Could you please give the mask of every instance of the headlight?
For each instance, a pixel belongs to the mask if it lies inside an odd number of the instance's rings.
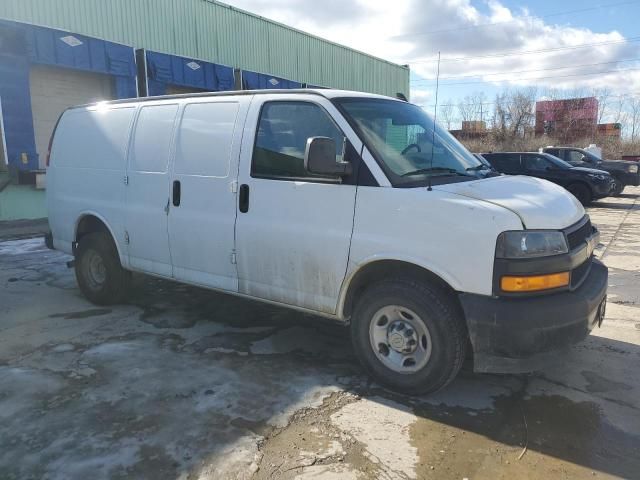
[[[568,253],[568,247],[563,233],[558,231],[511,231],[501,233],[497,239],[496,254],[497,258],[513,259],[542,257]]]
[[[631,173],[637,173],[638,171],[638,165],[631,165],[627,167],[628,172]]]

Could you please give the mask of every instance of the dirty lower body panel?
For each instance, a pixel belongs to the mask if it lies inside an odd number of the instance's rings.
[[[526,298],[500,298],[461,293],[460,298],[465,314],[474,354],[474,370],[478,372],[513,373],[536,371],[557,359],[556,352],[581,341],[600,323],[605,311],[608,274],[607,269],[601,262],[594,260],[589,275],[577,290]]]

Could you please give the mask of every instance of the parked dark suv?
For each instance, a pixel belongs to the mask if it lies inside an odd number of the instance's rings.
[[[640,179],[639,166],[637,162],[621,160],[603,160],[592,153],[583,149],[572,147],[544,147],[541,151],[557,157],[574,166],[579,167],[595,168],[609,172],[614,178],[616,182],[612,195],[615,196],[619,195],[627,185],[631,185],[636,186],[640,185]]]
[[[485,153],[481,155],[500,173],[517,175],[527,175],[548,180],[564,187],[576,197],[583,205],[587,205],[593,200],[609,196],[615,184],[613,177],[605,171],[579,167],[574,167],[558,158],[549,154],[530,152],[502,152],[500,153]]]

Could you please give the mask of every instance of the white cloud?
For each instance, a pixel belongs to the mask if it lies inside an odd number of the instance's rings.
[[[434,93],[432,90],[424,89],[418,87],[414,87],[411,92],[411,102],[420,105],[427,105],[430,100],[432,100]]]
[[[423,60],[433,59],[439,50],[442,54],[441,77],[443,84],[482,81],[515,86],[538,86],[543,88],[576,89],[609,88],[622,94],[640,88],[640,71],[609,72],[613,70],[640,69],[639,61],[613,62],[640,57],[639,45],[628,41],[618,31],[598,32],[577,26],[551,23],[530,14],[527,9],[511,10],[496,0],[488,0],[483,12],[468,0],[327,0],[321,3],[311,0],[230,0],[231,4],[334,41],[398,63],[409,63],[413,72],[427,81],[412,83],[412,97],[425,99],[435,77],[436,64]],[[555,49],[542,53],[495,57],[489,56],[504,52],[524,52]],[[581,44],[609,44],[579,49],[560,49]],[[481,90],[482,84],[469,84],[469,90]],[[446,61],[453,57],[471,57],[461,61]],[[558,19],[573,19],[570,15]]]

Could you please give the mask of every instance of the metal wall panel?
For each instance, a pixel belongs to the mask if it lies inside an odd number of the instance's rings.
[[[210,0],[0,0],[0,18],[58,28],[140,48],[200,59],[316,85],[394,95],[399,92],[409,95],[409,70],[404,67],[364,54],[237,9]]]

